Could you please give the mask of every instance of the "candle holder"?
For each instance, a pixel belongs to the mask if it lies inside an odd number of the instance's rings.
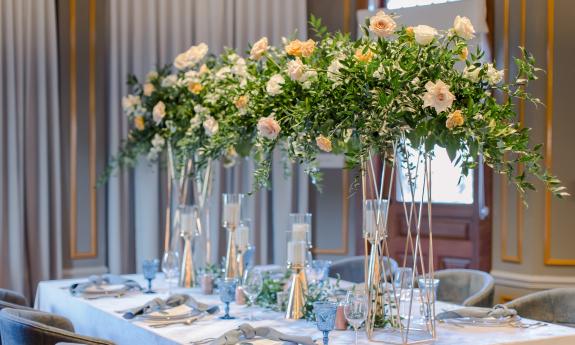
[[[222,220],[223,226],[227,229],[228,233],[227,249],[224,266],[225,278],[234,278],[239,279],[241,276],[238,268],[237,257],[237,249],[235,232],[240,222],[241,212],[241,205],[244,195],[242,194],[223,194],[223,205]]]
[[[298,264],[292,264],[288,266],[292,271],[291,282],[285,318],[288,319],[300,319],[304,317],[304,309],[306,301],[305,297],[307,293],[307,282],[304,265]]]
[[[196,286],[196,280],[194,263],[193,242],[194,238],[199,235],[200,227],[200,216],[198,207],[194,205],[183,205],[178,208],[178,224],[180,231],[180,235],[184,240],[184,244],[182,260],[179,281],[179,286],[188,288]]]
[[[246,268],[250,265],[253,249],[249,242],[250,228],[250,219],[243,219],[236,230],[237,259],[237,268],[239,277],[244,277],[244,273]]]
[[[311,251],[313,247],[311,233],[312,235],[312,213],[290,213],[288,221],[289,221],[289,229],[293,232],[294,239],[306,241],[308,249],[307,250],[307,261],[310,262],[313,260],[312,252]]]

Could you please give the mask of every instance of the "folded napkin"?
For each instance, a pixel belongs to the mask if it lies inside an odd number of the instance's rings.
[[[253,339],[256,337],[264,338],[275,341],[283,341],[285,345],[291,345],[295,344],[300,345],[313,345],[315,344],[310,337],[290,335],[284,334],[274,329],[267,327],[258,327],[254,328],[248,324],[241,324],[238,328],[227,332],[209,344],[212,345],[235,345],[239,342],[244,340]]]
[[[508,308],[504,305],[496,305],[492,308],[472,307],[466,307],[450,311],[446,311],[438,314],[435,319],[442,320],[448,319],[467,318],[475,318],[479,319],[484,318],[497,318],[512,317],[517,315],[516,310]]]
[[[75,283],[70,286],[69,290],[73,295],[77,295],[82,293],[88,288],[93,286],[116,285],[125,285],[125,291],[134,290],[142,290],[142,287],[136,281],[124,278],[118,275],[110,274],[105,274],[101,276],[93,275],[88,278],[88,282],[82,283]]]
[[[187,305],[195,310],[202,312],[209,310],[210,313],[215,313],[219,310],[218,307],[212,306],[199,302],[189,295],[181,294],[175,294],[165,299],[159,298],[155,298],[143,305],[122,311],[124,319],[132,319],[137,316],[183,305]]]

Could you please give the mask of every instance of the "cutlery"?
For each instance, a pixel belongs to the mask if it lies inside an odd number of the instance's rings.
[[[192,345],[201,345],[209,343],[215,340],[215,338],[207,338],[197,341],[193,341],[188,344]]]
[[[154,328],[160,328],[167,327],[172,325],[176,325],[180,324],[185,325],[190,325],[194,322],[201,318],[199,315],[198,317],[194,317],[182,320],[180,320],[165,322],[150,324],[149,327]]]
[[[127,294],[124,292],[120,292],[122,293],[106,294],[88,295],[84,295],[83,298],[89,300],[93,300],[103,298],[119,298]]]

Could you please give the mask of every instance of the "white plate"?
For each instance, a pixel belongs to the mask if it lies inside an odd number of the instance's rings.
[[[123,284],[103,284],[99,285],[95,285],[89,286],[84,289],[83,293],[90,294],[98,294],[117,293],[122,291],[126,289],[126,286]]]
[[[181,305],[176,307],[160,311],[156,311],[151,313],[142,315],[141,318],[149,320],[163,320],[161,321],[170,320],[184,319],[200,314],[196,311],[190,307],[186,305]]]

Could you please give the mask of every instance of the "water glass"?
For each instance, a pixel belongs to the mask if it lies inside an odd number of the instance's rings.
[[[324,301],[314,302],[313,306],[316,319],[316,323],[318,330],[323,331],[323,344],[328,345],[329,337],[329,332],[334,329],[337,310],[338,305],[336,302]]]
[[[179,273],[179,267],[180,261],[178,252],[171,250],[165,252],[162,261],[162,271],[164,272],[166,280],[168,284],[168,295],[172,295],[172,282],[178,277]]]
[[[144,292],[147,294],[151,294],[156,292],[152,290],[152,280],[155,279],[157,271],[158,271],[159,267],[159,260],[157,259],[154,259],[150,260],[144,260],[143,263],[143,272],[144,278],[148,280],[148,289]]]
[[[351,324],[354,329],[355,335],[355,344],[358,345],[358,329],[367,318],[368,302],[367,295],[362,291],[349,291],[346,297],[346,300],[344,306],[344,314],[349,324]]]
[[[235,301],[235,296],[237,285],[237,279],[233,278],[225,278],[220,280],[218,284],[220,297],[221,301],[225,303],[225,315],[219,318],[226,320],[235,319],[235,317],[230,316],[229,312],[230,308],[229,307],[229,303]]]
[[[241,289],[248,299],[250,303],[248,304],[253,307],[259,294],[261,293],[263,286],[263,277],[261,273],[258,269],[252,268],[245,272],[241,287]],[[255,321],[252,311],[248,320]]]
[[[431,307],[436,299],[437,291],[439,284],[439,279],[435,279],[420,277],[418,280],[418,284],[423,302],[421,306],[421,313],[427,322],[433,318],[433,311]]]

